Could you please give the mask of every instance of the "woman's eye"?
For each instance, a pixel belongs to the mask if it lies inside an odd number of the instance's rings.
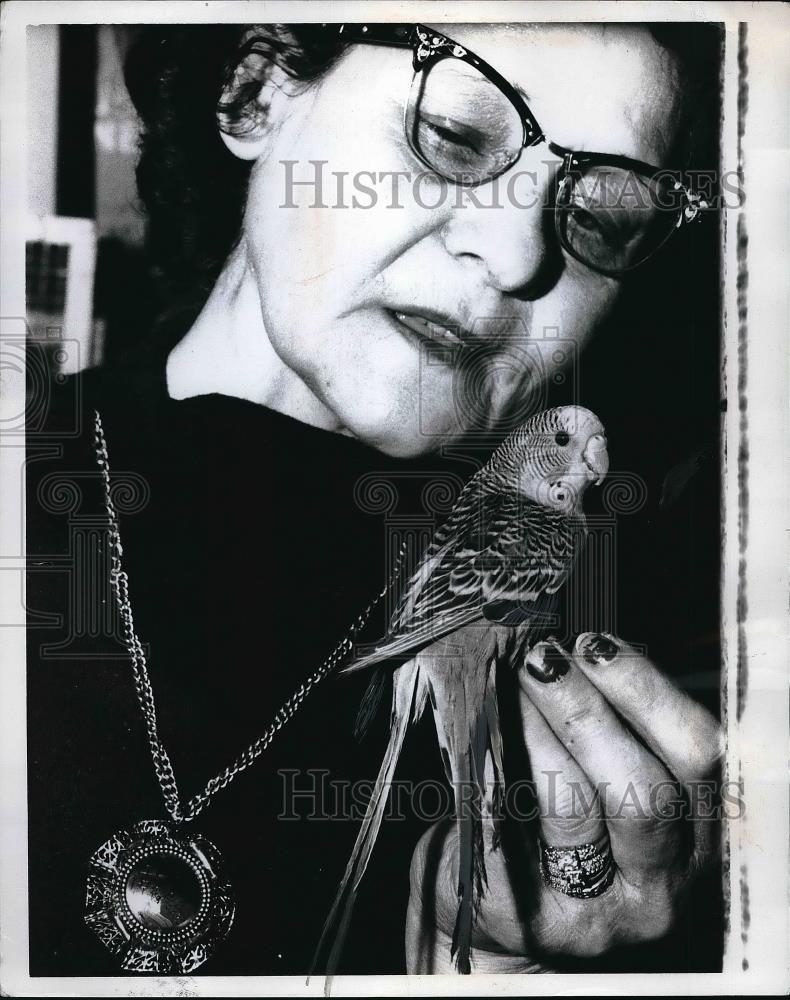
[[[591,236],[605,241],[610,244],[620,243],[620,233],[617,225],[613,224],[613,220],[600,211],[593,211],[581,206],[571,207],[572,222],[575,227],[582,230]]]
[[[429,130],[434,136],[434,141],[451,144],[473,153],[479,153],[479,138],[476,134],[447,118],[427,118],[423,115],[421,121],[421,128]]]
[[[619,250],[633,238],[633,226],[626,217],[627,213],[618,213],[616,218],[612,213],[598,211],[594,212],[582,207],[570,207],[568,227],[576,232],[578,238],[583,239],[590,243],[604,244],[609,249]]]
[[[574,223],[581,228],[591,232],[602,229],[593,214],[585,209],[576,208],[572,212]]]
[[[568,433],[564,431],[558,431],[555,436],[555,441],[558,446],[563,447],[567,445],[570,441],[570,437]]]

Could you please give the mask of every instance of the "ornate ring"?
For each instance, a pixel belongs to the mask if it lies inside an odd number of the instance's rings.
[[[605,849],[599,849],[595,844],[589,843],[566,847],[549,846],[540,840],[541,870],[544,881],[549,887],[574,898],[589,899],[601,895],[612,884],[616,868],[611,849],[607,843]]]

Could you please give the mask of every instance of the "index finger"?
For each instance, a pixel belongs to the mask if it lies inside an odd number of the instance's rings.
[[[584,633],[576,640],[573,652],[574,661],[607,700],[664,763],[674,776],[682,782],[700,780],[712,774],[724,752],[723,731],[711,713],[679,688],[647,658],[620,639],[608,634]]]

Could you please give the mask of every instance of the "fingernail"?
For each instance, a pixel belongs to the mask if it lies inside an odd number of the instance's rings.
[[[567,674],[570,668],[570,663],[567,657],[559,647],[545,643],[538,643],[527,655],[525,659],[525,666],[530,675],[537,680],[543,683],[553,682]]]
[[[610,663],[617,655],[620,649],[613,637],[600,633],[584,633],[577,638],[575,646],[575,652],[583,657],[585,661],[591,665],[602,665]]]

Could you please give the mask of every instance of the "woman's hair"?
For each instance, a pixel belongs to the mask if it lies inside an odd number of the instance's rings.
[[[278,25],[256,27],[252,34],[248,25],[204,25],[143,28],[129,50],[125,66],[126,86],[141,120],[140,153],[137,169],[138,193],[147,214],[147,244],[155,277],[164,281],[168,293],[207,294],[240,231],[250,164],[231,155],[220,139],[217,116],[221,111],[228,132],[242,131],[260,84],[252,82],[237,86],[232,100],[222,103],[222,95],[241,62],[254,50],[271,58],[295,78],[308,81],[318,78],[339,57],[344,45],[317,24],[293,25],[288,34]]]
[[[137,179],[139,195],[147,214],[147,244],[154,275],[169,296],[187,295],[199,305],[209,292],[227,256],[239,236],[251,164],[232,155],[220,139],[217,117],[221,113],[225,132],[239,134],[249,127],[260,80],[255,79],[229,86],[238,68],[250,53],[261,54],[295,79],[309,84],[322,76],[348,47],[340,35],[320,24],[211,25],[142,28],[130,48],[125,67],[126,84],[142,123]],[[720,35],[714,25],[648,25],[659,43],[679,58],[681,80],[695,124],[681,127],[684,160],[714,165],[718,119]]]

